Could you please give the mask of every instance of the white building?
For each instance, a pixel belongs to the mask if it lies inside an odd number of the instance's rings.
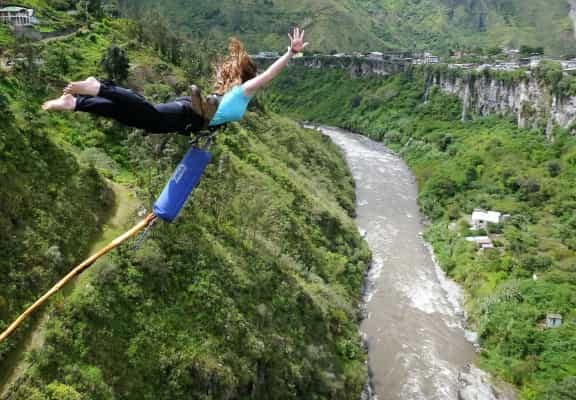
[[[499,224],[503,222],[503,216],[500,212],[492,211],[487,211],[478,209],[473,212],[471,220],[473,230],[486,229],[489,223],[495,224]]]
[[[529,66],[531,69],[535,69],[538,68],[542,60],[542,56],[530,56],[529,59]]]
[[[383,60],[383,58],[384,54],[381,52],[369,52],[366,57],[367,59],[376,60]]]
[[[416,54],[413,60],[413,64],[418,65],[437,64],[441,62],[441,61],[440,57],[436,56],[429,52],[423,52],[425,53]]]
[[[270,51],[261,51],[257,56],[257,57],[264,58],[277,58],[279,57],[279,53],[278,52]]]
[[[478,248],[482,250],[489,249],[493,249],[494,245],[491,239],[487,236],[477,236],[473,237],[467,237],[466,239],[467,241],[475,243]]]
[[[34,15],[34,10],[22,7],[14,6],[8,6],[6,7],[0,8],[0,22],[2,23],[9,24],[15,26],[28,26],[38,23]]]
[[[559,314],[547,314],[546,317],[546,327],[549,328],[556,328],[561,326],[562,324],[562,316]]]
[[[576,59],[571,59],[573,60],[566,60],[561,62],[563,69],[566,72],[574,73],[576,70]]]
[[[515,62],[506,62],[502,63],[499,63],[492,66],[491,68],[498,71],[512,71],[516,70],[520,68],[520,64]]]

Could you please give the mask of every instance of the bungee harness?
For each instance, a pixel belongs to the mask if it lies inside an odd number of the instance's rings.
[[[169,223],[173,222],[200,181],[206,168],[212,159],[212,154],[208,151],[218,132],[224,125],[210,127],[209,123],[219,104],[220,98],[215,95],[209,96],[207,100],[202,97],[198,89],[192,86],[191,93],[193,101],[200,99],[200,103],[195,103],[204,118],[205,123],[199,131],[194,132],[191,127],[187,127],[187,133],[191,134],[191,147],[174,171],[171,177],[153,206],[153,211],[133,227],[113,240],[109,244],[74,268],[63,278],[29,307],[10,325],[0,335],[0,343],[13,333],[28,317],[44,304],[47,300],[61,289],[73,279],[91,266],[99,259],[141,232],[133,248],[138,249],[153,226],[159,219]]]

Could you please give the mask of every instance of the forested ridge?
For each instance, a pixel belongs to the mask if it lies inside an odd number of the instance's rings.
[[[479,333],[482,350],[478,362],[481,367],[519,387],[522,399],[570,399],[576,391],[576,220],[574,213],[576,202],[576,140],[569,129],[555,129],[553,142],[548,141],[542,129],[518,129],[515,122],[500,116],[474,117],[472,121],[461,122],[462,105],[457,97],[445,95],[437,88],[426,95],[427,69],[416,69],[387,78],[371,77],[352,79],[346,72],[335,70],[317,70],[294,66],[273,85],[266,98],[280,109],[296,118],[337,126],[356,131],[383,142],[403,156],[416,176],[419,188],[419,205],[431,223],[426,233],[444,270],[466,289],[470,327]],[[490,224],[486,230],[470,231],[471,213],[478,208],[500,211],[511,216],[503,224]],[[492,250],[481,251],[465,238],[488,234],[496,247]],[[545,316],[551,313],[561,313],[564,323],[559,329],[545,329]],[[291,101],[297,95],[299,102]]]
[[[354,204],[353,182],[338,150],[329,140],[269,111],[265,102],[256,101],[244,123],[229,125],[212,148],[215,157],[196,193],[175,224],[157,226],[138,252],[127,245],[100,263],[92,277],[67,295],[58,296],[50,303],[42,345],[26,355],[29,367],[20,373],[2,398],[11,400],[273,398],[357,399],[366,381],[365,355],[357,329],[362,280],[370,255],[353,222]],[[77,35],[47,43],[12,42],[2,53],[19,57],[11,71],[0,71],[2,119],[0,123],[1,239],[0,328],[6,327],[19,313],[83,256],[113,211],[115,200],[106,178],[132,191],[149,208],[190,144],[187,137],[176,135],[167,140],[82,114],[49,114],[40,111],[40,102],[59,93],[66,81],[127,72],[125,84],[160,102],[185,93],[187,84],[195,81],[208,90],[209,56],[216,51],[200,38],[183,40],[152,14],[137,22],[88,16]],[[0,346],[0,370],[7,371],[16,347],[30,332],[32,321]]]
[[[155,7],[164,14],[177,30],[223,38],[232,33],[246,40],[253,52],[284,49],[286,33],[292,25],[297,24],[305,28],[309,35],[311,51],[381,51],[386,48],[412,50],[430,50],[439,51],[446,54],[449,50],[474,51],[502,46],[518,48],[523,45],[542,47],[551,55],[575,54],[574,27],[570,17],[570,1],[566,0],[324,0],[222,0],[217,2],[206,0],[185,1],[181,0],[119,0],[123,10],[129,14]]]

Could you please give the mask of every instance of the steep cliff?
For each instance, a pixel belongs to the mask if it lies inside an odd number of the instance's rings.
[[[383,77],[411,70],[421,70],[425,76],[423,103],[427,101],[430,93],[436,88],[447,94],[456,95],[462,102],[461,119],[466,120],[478,116],[497,115],[515,118],[519,128],[544,129],[549,137],[554,127],[570,129],[576,120],[576,97],[568,91],[558,90],[563,83],[557,81],[564,78],[569,85],[572,78],[562,77],[562,72],[555,83],[548,82],[545,76],[537,71],[522,71],[506,72],[485,70],[481,72],[451,69],[444,65],[414,66],[400,62],[392,62],[365,58],[345,57],[305,57],[293,60],[294,65],[317,69],[339,69],[347,71],[354,78]]]
[[[462,102],[462,120],[467,119],[472,113],[484,116],[494,114],[515,117],[519,128],[545,128],[547,135],[550,135],[554,126],[565,128],[570,128],[576,118],[576,96],[563,96],[552,94],[547,86],[533,77],[527,77],[518,81],[509,81],[487,74],[481,78],[470,74],[456,77],[445,74],[436,74],[427,83],[427,92],[436,86],[446,93],[458,96]]]
[[[322,56],[318,57],[307,57],[297,58],[292,60],[293,64],[317,69],[328,68],[343,69],[349,72],[352,77],[359,77],[371,75],[380,75],[385,76],[405,71],[409,65],[404,63],[373,59],[353,57],[343,57]]]

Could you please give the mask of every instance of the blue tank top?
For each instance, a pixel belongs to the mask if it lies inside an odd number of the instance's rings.
[[[245,96],[243,88],[240,84],[239,86],[236,86],[224,95],[221,100],[218,108],[214,116],[209,125],[214,126],[220,125],[229,122],[240,120],[246,112],[249,103],[252,97]]]

